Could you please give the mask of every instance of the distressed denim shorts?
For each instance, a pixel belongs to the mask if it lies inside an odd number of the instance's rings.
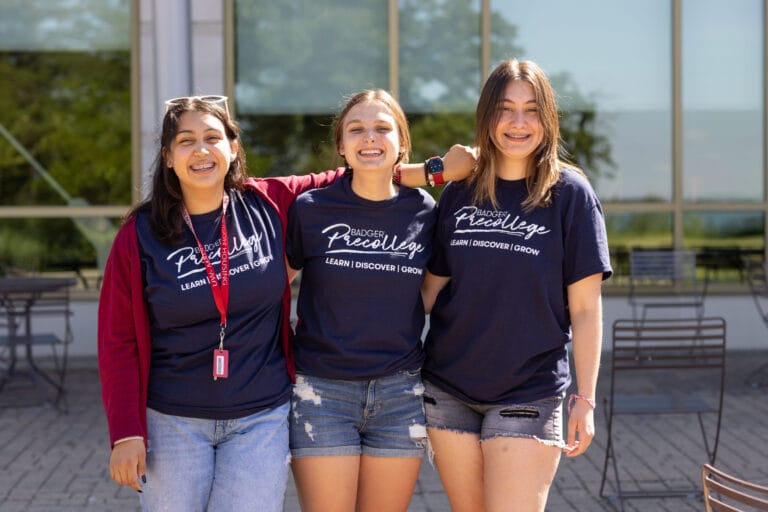
[[[467,403],[444,391],[425,380],[424,402],[428,427],[466,433],[480,434],[480,442],[499,437],[518,437],[533,438],[547,445],[564,447],[563,428],[563,409],[564,393],[527,403],[496,405],[482,405]]]
[[[298,374],[291,402],[292,409],[289,420],[291,453],[294,458],[319,456],[364,455],[383,457],[423,457],[426,441],[426,431],[422,395],[424,390],[419,370],[399,372],[393,375],[377,379],[357,381],[318,378],[304,374]]]

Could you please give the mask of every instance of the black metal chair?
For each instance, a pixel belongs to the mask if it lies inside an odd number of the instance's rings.
[[[752,259],[745,259],[747,278],[754,303],[758,312],[766,327],[768,327],[768,283],[766,271],[766,263]],[[760,366],[747,376],[746,382],[750,385],[756,387],[760,387],[768,385],[768,378],[766,370],[768,370],[768,361],[764,361]]]
[[[702,469],[702,477],[703,495],[706,512],[731,512],[768,511],[768,487],[737,478],[709,464],[703,464]]]
[[[3,371],[0,375],[0,392],[15,373],[23,373],[29,376],[42,396],[62,412],[66,412],[66,403],[64,399],[64,387],[68,361],[68,348],[73,340],[71,321],[72,314],[69,292],[69,285],[33,293],[18,293],[6,294],[2,300],[2,311],[5,334],[0,335],[0,347],[3,353],[2,361]],[[40,366],[34,351],[47,348],[45,369]],[[18,368],[21,362],[28,367],[23,369]]]
[[[697,271],[697,254],[693,251],[666,249],[650,249],[634,248],[629,255],[630,286],[628,299],[633,311],[633,318],[641,321],[648,317],[648,312],[653,309],[660,310],[668,310],[672,308],[683,308],[683,311],[692,311],[696,317],[704,316],[704,307],[708,286],[708,273],[700,280]]]
[[[626,415],[695,415],[698,419],[707,460],[714,465],[719,442],[724,390],[726,331],[726,321],[722,318],[693,317],[685,319],[646,319],[641,322],[631,319],[619,319],[614,322],[612,332],[612,349],[609,397],[605,399],[605,411],[607,423],[607,443],[600,487],[600,496],[619,499],[623,511],[625,499],[635,498],[698,495],[699,488],[671,488],[661,481],[658,489],[649,489],[647,485],[640,489],[628,490],[622,484],[619,460],[620,447],[616,444],[617,418]],[[662,375],[679,377],[681,385],[666,389],[655,389],[653,377]],[[610,462],[612,469],[612,484],[616,492],[610,496],[605,493]],[[714,417],[714,428],[705,426],[704,416]]]

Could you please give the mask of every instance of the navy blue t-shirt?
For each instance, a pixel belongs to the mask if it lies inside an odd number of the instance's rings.
[[[180,244],[171,246],[157,241],[150,230],[148,211],[141,211],[137,218],[138,237],[151,325],[152,349],[147,406],[167,414],[210,419],[229,419],[241,417],[281,404],[289,398],[291,386],[281,345],[282,295],[286,285],[286,272],[282,249],[283,237],[278,213],[254,192],[231,191],[227,217],[230,275],[229,303],[224,348],[229,351],[229,377],[213,381],[213,351],[219,343],[220,319],[197,245],[191,232],[186,227]],[[221,209],[209,213],[191,216],[194,228],[218,274],[220,267]]]
[[[473,205],[473,189],[462,182],[448,184],[440,199],[433,256],[428,268],[435,275],[450,277],[450,281],[438,296],[430,317],[430,329],[425,342],[426,358],[423,374],[425,379],[463,400],[473,403],[496,404],[531,401],[553,395],[567,388],[570,380],[566,343],[570,341],[570,320],[567,307],[567,286],[590,275],[602,273],[605,280],[611,271],[603,214],[598,200],[585,178],[572,170],[566,168],[553,190],[551,206],[524,212],[521,204],[528,195],[525,180],[496,180],[498,210],[487,204]]]
[[[424,361],[420,338],[425,318],[420,289],[429,255],[435,218],[435,202],[425,191],[401,187],[396,197],[381,201],[368,201],[352,192],[350,178],[346,177],[327,187],[306,192],[299,197],[290,210],[287,251],[289,264],[296,269],[303,269],[297,309],[299,319],[294,340],[294,353],[297,371],[322,378],[357,380],[376,378],[400,371],[418,369]]]

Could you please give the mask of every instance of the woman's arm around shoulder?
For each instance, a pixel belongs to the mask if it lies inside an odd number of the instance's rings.
[[[442,177],[444,182],[462,180],[468,177],[474,171],[477,160],[477,152],[475,148],[467,146],[456,144],[442,157],[443,167]],[[424,163],[401,164],[401,184],[410,187],[418,187],[427,185],[425,167]]]

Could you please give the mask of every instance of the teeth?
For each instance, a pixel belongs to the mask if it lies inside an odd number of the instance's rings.
[[[382,152],[379,150],[364,150],[359,153],[362,155],[380,155]]]
[[[193,170],[204,170],[208,169],[213,168],[214,164],[212,163],[203,163],[205,164],[200,164],[191,166]]]

